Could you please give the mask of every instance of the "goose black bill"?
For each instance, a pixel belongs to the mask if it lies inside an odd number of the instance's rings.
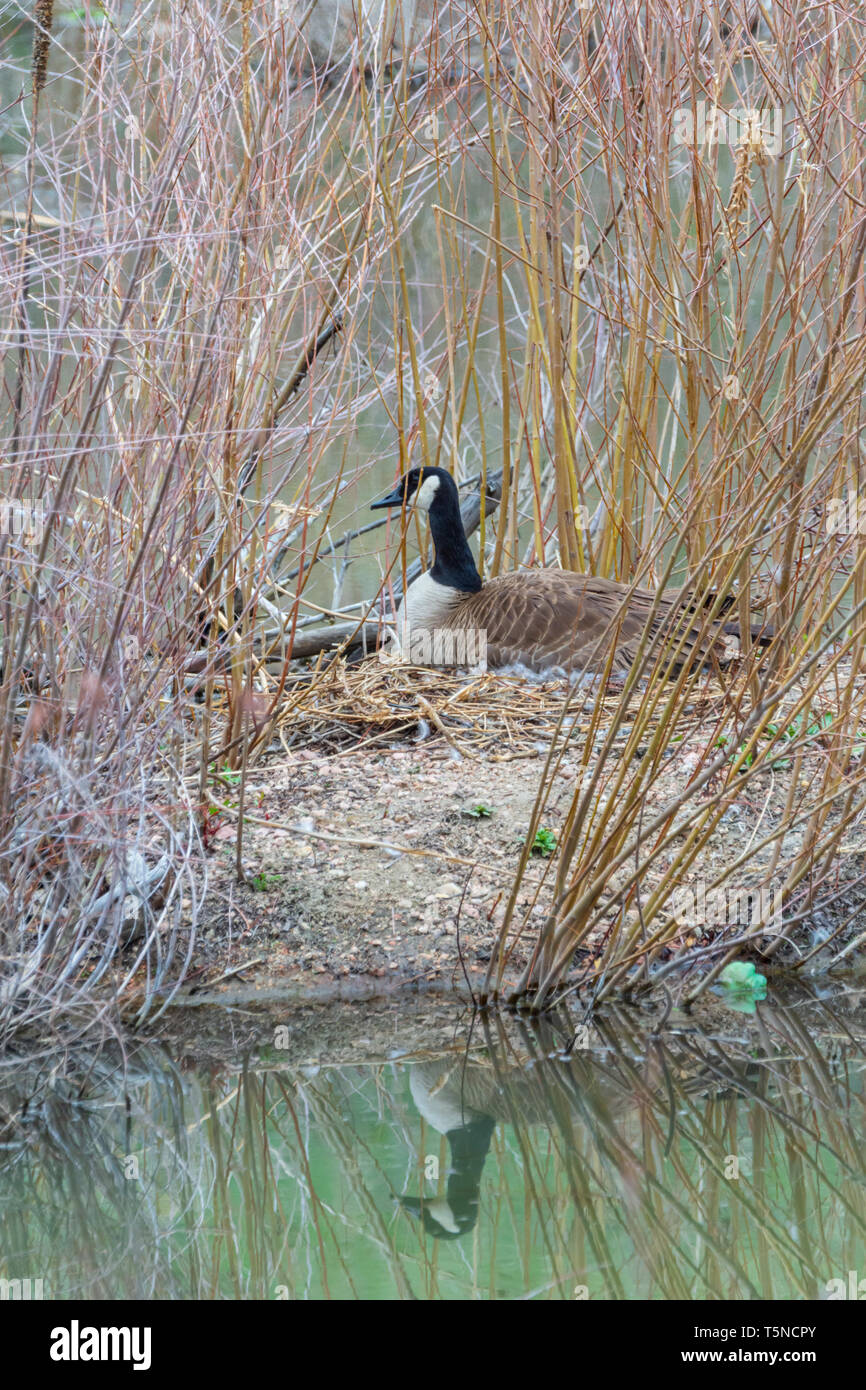
[[[403,505],[404,497],[404,492],[401,479],[401,484],[385,497],[370,504],[370,509],[383,509]]]

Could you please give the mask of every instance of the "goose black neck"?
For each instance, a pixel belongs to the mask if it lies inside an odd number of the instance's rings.
[[[460,513],[457,489],[450,477],[446,475],[439,487],[429,510],[429,522],[435,550],[434,563],[430,572],[433,579],[438,583],[467,592],[476,592],[482,588],[482,582],[466,537]]]

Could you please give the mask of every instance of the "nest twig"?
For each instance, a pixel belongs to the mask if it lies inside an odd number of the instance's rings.
[[[463,756],[484,756],[495,761],[534,757],[544,752],[555,735],[569,691],[568,683],[560,678],[534,682],[494,671],[476,675],[371,659],[354,665],[336,661],[306,689],[298,688],[278,723],[284,743],[293,747],[325,746],[341,752],[391,742],[420,742],[437,737]],[[589,713],[578,694],[574,706],[578,734],[589,730]],[[616,708],[621,692],[612,685],[592,698]]]

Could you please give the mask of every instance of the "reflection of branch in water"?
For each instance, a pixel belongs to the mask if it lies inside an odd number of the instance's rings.
[[[416,1065],[411,1070],[411,1091],[425,1120],[447,1137],[453,1162],[444,1191],[428,1198],[404,1197],[402,1203],[434,1238],[455,1240],[479,1225],[483,1169],[498,1121],[512,1125],[522,1160],[522,1179],[552,1265],[562,1264],[562,1241],[554,1248],[557,1229],[532,1127],[543,1122],[572,1197],[572,1217],[580,1226],[612,1296],[628,1296],[620,1279],[610,1224],[627,1234],[666,1296],[689,1296],[726,1277],[741,1296],[774,1295],[768,1251],[781,1263],[787,1286],[814,1297],[821,1271],[833,1267],[826,1230],[820,1225],[804,1263],[802,1244],[788,1230],[788,1206],[768,1195],[763,1174],[739,1174],[736,1183],[725,1177],[732,1141],[725,1130],[732,1116],[740,1117],[744,1137],[754,1125],[755,1105],[780,1134],[774,1190],[785,1189],[787,1160],[800,1158],[789,1150],[790,1127],[820,1142],[831,1166],[825,1170],[813,1158],[810,1165],[818,1187],[812,1209],[821,1211],[821,1194],[840,1197],[830,1179],[835,1162],[863,1182],[862,1156],[850,1163],[843,1154],[849,1143],[831,1145],[784,1105],[767,1100],[768,1085],[804,1084],[791,1035],[783,1036],[784,1056],[752,1057],[747,1040],[726,1050],[691,1023],[687,1034],[637,1036],[644,1048],[633,1048],[625,1012],[597,1030],[601,1047],[565,1063],[561,1060],[564,1029],[551,1020],[547,1030],[516,1021],[523,1047],[518,1050],[501,1018],[485,1020],[488,1060]],[[821,1125],[831,1128],[839,1097],[826,1065],[820,1080],[812,1064],[805,1093],[812,1108],[820,1100]],[[748,1223],[750,1238],[742,1248],[728,1243],[733,1221]],[[691,1259],[682,1245],[682,1233],[691,1231],[703,1260]],[[854,1214],[862,1241],[864,1219],[845,1201],[846,1219]],[[762,1254],[757,1268],[750,1254],[755,1238]],[[848,1142],[854,1137],[850,1114],[844,1123]],[[728,1210],[725,1228],[717,1227],[718,1212]],[[680,1181],[671,1187],[670,1161]],[[773,1137],[764,1134],[765,1160]],[[637,1119],[636,1143],[628,1139]]]
[[[570,1054],[575,1022],[565,1010],[535,1024],[521,1017],[487,1015],[469,1034],[470,1052],[441,1043],[422,1052],[416,1020],[405,1035],[393,1022],[374,1062],[286,1066],[274,1048],[272,1022],[233,1018],[180,1064],[160,1045],[112,1047],[0,1068],[0,1187],[7,1277],[46,1271],[49,1296],[272,1297],[282,1287],[295,1297],[414,1297],[455,1297],[591,1289],[592,1297],[817,1297],[829,1276],[852,1267],[864,1239],[862,1033],[850,1011],[842,1024],[824,1005],[805,1000],[791,1010],[767,1006],[732,1042],[689,1022],[648,1032],[645,1012],[623,1008],[595,1021]],[[414,1186],[417,1114],[447,1142],[451,1170],[426,1191]],[[828,1063],[821,1051],[842,1034],[857,1053]],[[408,1036],[415,1056],[386,1060],[400,1036]],[[139,1163],[139,1179],[123,1176],[129,1155]],[[725,1171],[732,1154],[741,1166],[736,1181]],[[396,1219],[391,1199],[404,1192]],[[402,1182],[392,1181],[403,1156]]]

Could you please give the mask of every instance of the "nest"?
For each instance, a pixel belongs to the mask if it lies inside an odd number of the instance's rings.
[[[351,666],[340,660],[295,687],[283,708],[278,723],[284,746],[293,748],[314,746],[335,751],[436,739],[460,755],[506,761],[546,754],[559,726],[571,687],[563,679],[533,680],[496,672],[478,674],[416,666],[401,662],[370,659]],[[563,721],[563,730],[588,733],[590,711],[585,691],[575,691],[572,708]],[[603,693],[593,692],[591,701],[609,706],[611,714],[619,704],[622,681],[610,682]]]

